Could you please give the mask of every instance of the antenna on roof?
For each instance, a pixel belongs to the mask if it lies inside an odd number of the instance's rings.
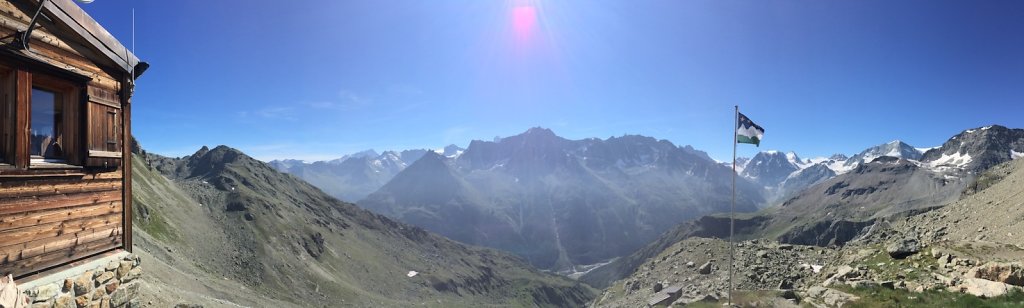
[[[135,9],[133,6],[131,17],[131,44],[132,54],[136,54],[135,41]],[[133,64],[131,68],[131,73],[130,71],[133,87],[134,85],[136,76],[134,72],[135,68],[135,64]],[[94,1],[92,0],[81,0],[84,1]]]

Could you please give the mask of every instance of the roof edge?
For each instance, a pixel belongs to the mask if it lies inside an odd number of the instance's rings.
[[[55,17],[52,21],[60,23],[72,29],[90,45],[100,51],[101,55],[105,56],[114,63],[125,73],[134,73],[136,77],[142,74],[149,65],[143,62],[81,8],[71,0],[45,0],[44,9],[51,17]],[[39,1],[27,0],[37,6]],[[135,70],[140,67],[140,71]]]

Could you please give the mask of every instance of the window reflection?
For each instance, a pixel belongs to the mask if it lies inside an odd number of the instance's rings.
[[[46,162],[57,161],[61,161],[64,157],[62,142],[63,107],[60,102],[58,93],[37,88],[33,88],[31,98],[31,133],[30,154],[32,159],[37,160],[42,160]]]

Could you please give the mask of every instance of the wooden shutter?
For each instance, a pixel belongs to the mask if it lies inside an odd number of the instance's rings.
[[[88,99],[86,116],[87,166],[114,168],[120,165],[122,147],[123,143],[121,131],[122,127],[121,122],[122,117],[119,99],[116,92],[90,86],[88,90]]]

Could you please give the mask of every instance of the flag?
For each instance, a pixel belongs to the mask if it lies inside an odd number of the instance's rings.
[[[738,143],[745,143],[759,145],[764,133],[764,129],[753,122],[742,113],[738,113],[738,126],[736,132],[736,139]]]

